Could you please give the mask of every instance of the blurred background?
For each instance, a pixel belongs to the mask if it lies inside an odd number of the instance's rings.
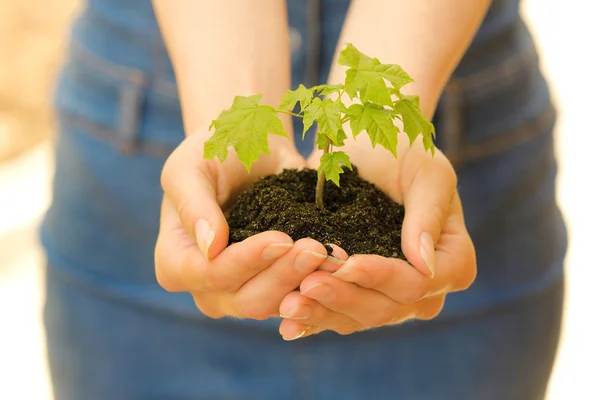
[[[41,318],[43,258],[37,242],[37,225],[50,199],[49,189],[53,167],[50,155],[53,126],[50,104],[55,75],[61,64],[70,21],[79,4],[79,0],[0,0],[0,399],[29,399],[50,400]],[[600,212],[597,202],[598,167],[593,165],[600,145],[600,128],[590,117],[598,114],[600,83],[597,78],[600,62],[597,52],[600,37],[599,4],[588,0],[524,0],[523,12],[529,21],[540,47],[544,69],[551,83],[555,100],[560,111],[558,143],[560,167],[559,198],[568,222],[570,245],[567,262],[568,284],[566,316],[559,355],[551,383],[548,400],[564,400],[576,398],[600,399],[600,387],[597,383],[597,360],[600,356],[600,325],[590,322],[599,313],[593,305],[600,275],[600,265],[595,252],[599,236]]]

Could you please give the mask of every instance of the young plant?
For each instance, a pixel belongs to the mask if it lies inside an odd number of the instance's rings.
[[[419,97],[401,94],[401,88],[414,80],[398,65],[381,63],[377,58],[368,57],[349,43],[338,59],[339,64],[347,67],[344,85],[320,85],[308,88],[301,84],[294,90],[288,90],[278,109],[260,103],[262,95],[236,96],[230,109],[223,111],[210,127],[215,129],[213,136],[205,142],[204,157],[210,159],[216,156],[222,163],[227,158],[229,147],[233,147],[239,159],[249,172],[253,163],[257,161],[262,153],[269,154],[268,134],[290,137],[285,131],[278,114],[287,114],[303,119],[303,139],[308,130],[317,122],[316,146],[323,152],[317,174],[316,205],[323,208],[323,193],[325,181],[330,180],[339,187],[339,178],[343,170],[341,166],[352,168],[349,157],[341,150],[333,151],[331,147],[342,147],[347,137],[343,125],[348,122],[354,138],[362,132],[367,132],[373,146],[381,145],[397,157],[398,134],[400,130],[395,122],[400,120],[411,145],[420,133],[425,150],[434,153],[435,128],[419,108]],[[341,100],[345,93],[354,103],[347,107]]]

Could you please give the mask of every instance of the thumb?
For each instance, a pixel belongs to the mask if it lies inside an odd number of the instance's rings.
[[[161,183],[166,196],[177,211],[182,225],[190,236],[195,238],[199,248],[208,260],[212,259],[222,251],[228,244],[229,228],[218,199],[225,201],[219,192],[228,192],[219,186],[221,171],[208,160],[198,160],[198,155],[196,147],[187,142],[194,137],[190,136],[174,151],[165,164],[161,177]]]
[[[421,163],[415,172],[414,178],[410,180],[409,187],[404,188],[404,198],[405,216],[402,228],[402,249],[408,260],[417,270],[431,278],[435,276],[436,266],[436,256],[435,247],[442,232],[448,214],[448,210],[453,196],[456,190],[456,175],[451,165],[444,156],[432,158]]]

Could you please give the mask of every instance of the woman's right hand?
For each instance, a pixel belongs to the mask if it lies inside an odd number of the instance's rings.
[[[323,245],[311,239],[303,239],[295,242],[287,235],[277,231],[264,232],[228,247],[229,228],[222,210],[245,187],[262,175],[281,172],[282,168],[303,168],[305,161],[296,151],[291,140],[283,138],[275,138],[271,148],[271,155],[262,157],[253,167],[252,174],[248,174],[233,153],[224,163],[203,158],[203,145],[206,135],[195,134],[187,137],[166,161],[161,179],[165,194],[162,206],[160,228],[155,251],[155,266],[157,280],[164,289],[174,292],[190,292],[194,297],[197,307],[206,315],[212,318],[230,316],[260,320],[279,315],[279,306],[284,297],[298,287],[304,278],[319,267],[328,255]]]

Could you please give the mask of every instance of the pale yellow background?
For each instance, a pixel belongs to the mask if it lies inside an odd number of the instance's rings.
[[[568,270],[569,274],[566,321],[559,356],[547,400],[600,399],[599,356],[600,327],[595,320],[598,316],[598,282],[600,278],[600,263],[595,255],[599,245],[600,206],[598,198],[600,129],[599,73],[600,69],[600,7],[597,2],[589,0],[525,0],[524,11],[531,22],[542,52],[544,67],[551,81],[555,99],[561,111],[558,144],[561,165],[559,193],[561,203],[568,220],[570,243]],[[41,282],[41,255],[36,240],[36,229],[41,215],[49,200],[49,185],[52,169],[48,143],[42,143],[20,158],[0,165],[0,399],[27,399],[50,400],[40,315],[42,297]],[[77,0],[0,0],[0,143],[31,135],[34,142],[44,137],[52,125],[47,106],[53,75],[59,62],[68,17],[77,4]]]

